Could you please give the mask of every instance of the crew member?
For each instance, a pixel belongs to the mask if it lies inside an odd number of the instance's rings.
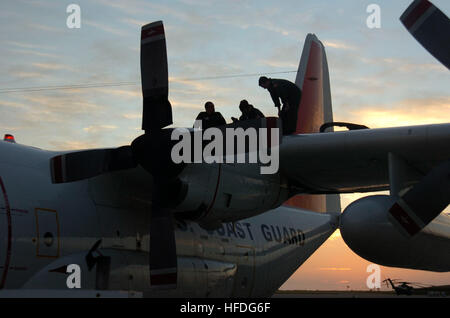
[[[211,101],[207,101],[204,106],[205,106],[205,110],[204,112],[200,112],[197,117],[196,120],[201,120],[202,122],[202,128],[203,130],[208,128],[213,127],[224,125],[226,124],[226,122],[224,118],[221,114],[220,112],[216,112],[214,106],[214,105]]]
[[[281,79],[273,79],[263,76],[259,78],[259,86],[266,89],[270,92],[273,101],[278,110],[279,117],[281,118],[283,126],[283,135],[287,135],[293,133],[296,129],[298,108],[300,103],[302,93],[300,89],[297,85],[287,80]],[[280,99],[283,105],[281,109]]]
[[[239,105],[239,108],[242,113],[239,119],[240,120],[247,120],[252,119],[265,118],[264,114],[258,109],[253,106],[254,105],[249,104],[247,100],[242,100]],[[233,122],[235,122],[239,120],[234,117],[232,117]]]

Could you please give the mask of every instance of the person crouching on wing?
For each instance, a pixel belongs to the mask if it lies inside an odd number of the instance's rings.
[[[211,101],[207,101],[204,106],[205,106],[205,110],[204,112],[200,112],[197,117],[196,120],[201,120],[202,122],[202,129],[204,130],[211,127],[215,127],[227,124],[224,118],[220,112],[216,112],[215,109],[214,105]]]
[[[264,114],[258,109],[253,106],[253,105],[249,104],[247,100],[243,99],[245,100],[240,101],[239,108],[242,114],[241,115],[239,119],[240,121],[252,119],[265,118]],[[239,120],[234,117],[232,117],[233,122],[235,122]]]

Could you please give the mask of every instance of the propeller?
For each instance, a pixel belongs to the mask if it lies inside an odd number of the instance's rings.
[[[52,183],[63,183],[81,180],[114,171],[134,168],[140,165],[153,176],[152,207],[149,229],[150,243],[149,263],[150,277],[150,284],[152,288],[175,288],[177,281],[177,259],[174,229],[171,212],[169,207],[170,195],[177,191],[180,183],[177,177],[185,165],[173,163],[170,154],[175,141],[170,140],[172,129],[164,128],[173,123],[171,105],[168,99],[168,71],[165,35],[162,21],[157,21],[143,26],[141,30],[141,46],[140,59],[143,102],[142,127],[145,133],[132,141],[131,145],[107,149],[97,149],[64,153],[50,159]]]
[[[422,46],[437,59],[449,69],[450,69],[450,42],[448,36],[450,33],[450,21],[448,17],[428,0],[414,0],[405,11],[400,18],[401,22]]]
[[[388,218],[393,225],[408,237],[412,237],[418,233],[445,209],[450,202],[450,160],[447,160],[435,167],[424,177],[416,184],[395,202],[389,210]]]
[[[389,211],[389,219],[394,226],[409,237],[416,235],[419,232],[446,208],[450,202],[450,161],[445,161],[433,169],[419,182],[393,204]],[[405,11],[400,18],[401,21],[407,29],[424,48],[450,70],[450,42],[448,36],[450,33],[450,19],[441,11],[428,0],[414,0]]]

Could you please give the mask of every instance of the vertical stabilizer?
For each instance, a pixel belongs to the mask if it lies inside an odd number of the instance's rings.
[[[314,34],[308,34],[305,41],[295,83],[302,91],[302,96],[298,111],[296,134],[319,132],[320,127],[324,122],[333,122],[332,108],[329,77],[327,61],[325,50],[323,45]]]
[[[296,78],[295,83],[302,91],[302,96],[298,111],[297,125],[295,134],[310,133],[318,133],[321,125],[327,122],[332,122],[333,118],[329,76],[327,60],[324,46],[314,34],[308,34],[305,41]],[[340,213],[341,209],[339,195],[297,195],[285,202],[285,205],[320,212],[329,212]]]

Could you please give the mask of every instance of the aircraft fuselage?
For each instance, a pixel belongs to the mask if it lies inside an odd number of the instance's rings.
[[[144,202],[139,192],[146,192],[145,185],[128,186],[132,181],[122,178],[120,172],[105,175],[82,181],[55,185],[50,182],[49,160],[55,153],[0,141],[0,174],[2,189],[0,200],[0,281],[4,289],[44,289],[67,290],[67,275],[63,270],[70,264],[78,264],[81,269],[81,288],[135,291],[140,291],[149,296],[222,296],[269,296],[287,280],[292,274],[338,227],[338,218],[334,215],[310,212],[282,206],[262,214],[233,223],[224,223],[216,229],[207,231],[195,222],[179,219],[175,223],[175,231],[178,261],[178,283],[176,289],[167,291],[154,291],[150,289],[148,264],[149,240],[149,215],[148,202]],[[103,272],[99,261],[91,269],[85,258],[98,240],[102,240],[98,250],[92,252],[94,258],[100,255],[110,258],[110,262]],[[136,169],[136,175],[146,172]]]

